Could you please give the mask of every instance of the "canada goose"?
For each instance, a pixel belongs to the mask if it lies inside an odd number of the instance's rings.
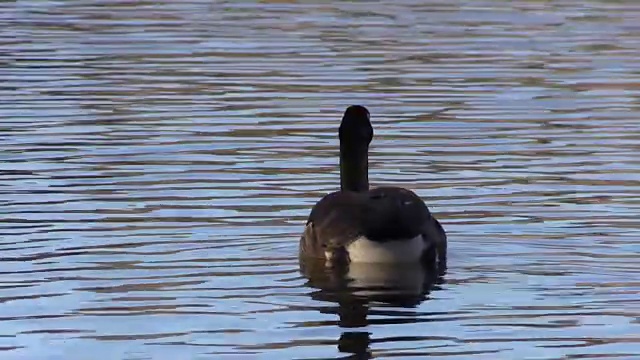
[[[447,240],[445,230],[431,214],[422,199],[410,190],[398,187],[381,187],[369,189],[368,172],[368,148],[373,136],[369,112],[364,106],[354,105],[346,109],[339,128],[340,152],[340,173],[341,189],[325,196],[314,205],[308,218],[304,232],[300,240],[299,252],[301,257],[323,258],[329,263],[405,263],[410,262],[437,263],[440,268],[446,266],[446,256]]]

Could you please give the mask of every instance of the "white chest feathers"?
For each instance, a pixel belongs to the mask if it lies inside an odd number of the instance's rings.
[[[416,238],[381,242],[372,241],[364,237],[360,237],[347,246],[346,249],[351,262],[366,263],[405,263],[418,262],[421,258],[426,247],[422,236],[414,237]]]

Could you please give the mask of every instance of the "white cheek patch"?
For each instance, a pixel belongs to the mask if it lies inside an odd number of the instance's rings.
[[[398,240],[382,242],[372,241],[364,237],[360,237],[346,247],[349,258],[352,263],[356,262],[361,263],[404,263],[419,262],[426,248],[423,238],[419,235],[411,239]]]

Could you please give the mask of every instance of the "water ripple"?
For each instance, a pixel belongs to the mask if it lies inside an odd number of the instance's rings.
[[[502,4],[481,0],[377,3],[368,5],[337,1],[315,4],[284,1],[258,2],[73,0],[0,2],[0,217],[1,319],[5,327],[0,342],[3,359],[85,359],[89,355],[105,359],[242,358],[475,358],[635,358],[640,344],[639,255],[640,163],[637,158],[639,135],[638,5],[632,1],[545,2],[522,0]],[[397,272],[371,269],[347,273],[299,267],[296,245],[303,221],[316,200],[338,184],[335,131],[342,109],[354,102],[370,107],[377,135],[371,150],[371,178],[374,183],[408,186],[424,197],[450,233],[449,272],[438,281],[420,271]]]

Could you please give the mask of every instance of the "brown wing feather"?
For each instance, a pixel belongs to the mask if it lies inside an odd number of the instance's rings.
[[[300,240],[301,254],[313,257],[325,257],[325,251],[332,251],[346,247],[349,243],[362,234],[366,217],[366,211],[361,193],[349,192],[335,192],[325,196],[313,207],[308,219],[304,234]]]
[[[411,238],[422,235],[425,241],[436,246],[439,254],[443,245],[446,252],[446,236],[440,224],[433,218],[424,202],[414,193],[406,189],[394,187],[382,187],[373,189],[367,192],[335,192],[327,195],[314,206],[308,219],[305,231],[300,240],[300,254],[312,257],[324,258],[326,250],[332,253],[341,254],[345,247],[359,236],[365,236],[371,240],[383,242]]]

